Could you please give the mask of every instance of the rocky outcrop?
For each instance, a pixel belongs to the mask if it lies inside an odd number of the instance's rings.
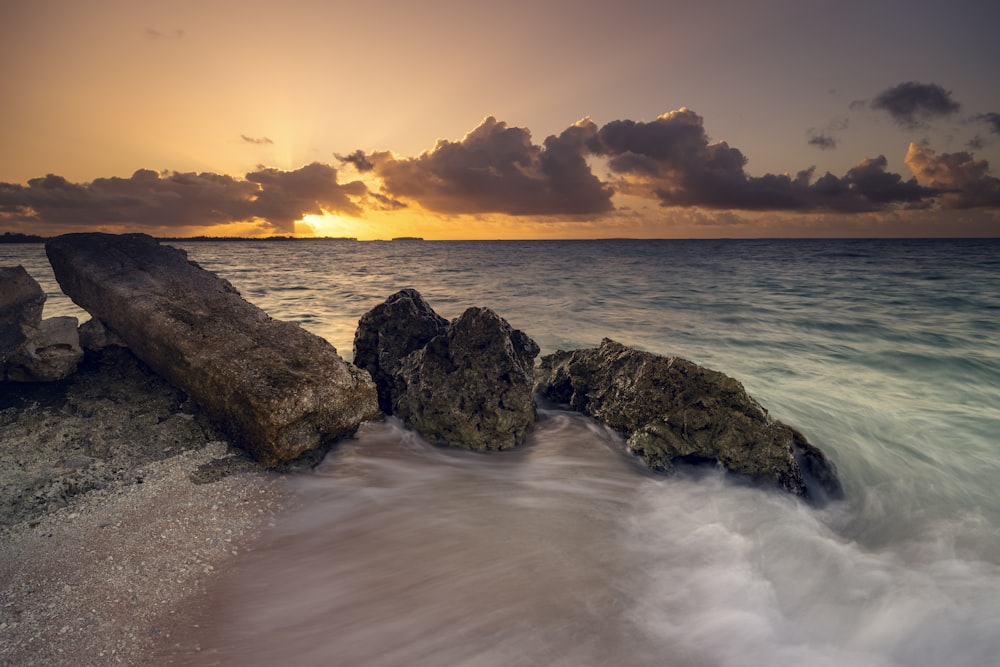
[[[43,308],[46,296],[40,286],[21,265],[14,267],[0,267],[0,370],[8,357],[38,331],[42,317]]]
[[[140,360],[193,398],[238,444],[265,465],[275,465],[295,458],[334,439],[352,433],[359,424],[377,415],[376,389],[368,374],[343,361],[329,343],[292,323],[275,320],[241,298],[231,284],[187,260],[186,254],[142,234],[116,235],[90,233],[59,236],[46,242],[46,251],[63,292],[123,340]]]
[[[735,379],[676,357],[665,357],[632,349],[605,338],[599,347],[568,352],[560,351],[542,358],[536,377],[536,391],[546,398],[590,415],[625,435],[628,449],[643,458],[650,467],[659,471],[671,471],[676,462],[714,461],[727,470],[767,482],[792,493],[821,499],[842,497],[843,493],[834,464],[798,432],[771,418]]]
[[[64,379],[75,371],[84,354],[79,344],[76,317],[58,317],[41,320],[46,296],[40,286],[21,266],[9,268],[0,268],[0,379],[17,382],[50,382]]]
[[[79,340],[77,318],[65,316],[44,319],[40,323],[36,332],[7,359],[5,367],[6,380],[20,382],[51,382],[61,380],[74,373],[84,356]]]
[[[80,345],[85,350],[97,352],[111,346],[127,347],[124,341],[113,332],[109,330],[96,318],[93,317],[80,325],[78,329]]]
[[[362,317],[355,340],[355,361],[374,373],[386,414],[394,414],[430,441],[481,451],[505,449],[520,445],[534,425],[535,409],[532,391],[533,367],[539,348],[526,334],[513,328],[500,316],[487,308],[470,308],[460,317],[450,323],[437,315],[415,290],[402,290]]]
[[[353,348],[355,365],[369,372],[377,386],[380,409],[387,414],[392,414],[392,390],[401,360],[411,353],[422,348],[433,338],[445,332],[449,322],[437,314],[415,289],[404,289],[389,297],[386,301],[362,316],[355,335]]]

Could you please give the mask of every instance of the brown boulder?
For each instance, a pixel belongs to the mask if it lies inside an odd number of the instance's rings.
[[[295,324],[272,319],[260,309],[245,301],[231,284],[189,261],[185,253],[141,234],[116,235],[91,233],[63,235],[47,241],[46,250],[62,291],[124,341],[135,355],[151,368],[191,396],[242,447],[265,465],[275,465],[295,458],[334,439],[351,433],[363,422],[377,415],[376,391],[369,375],[342,360],[332,345]]]

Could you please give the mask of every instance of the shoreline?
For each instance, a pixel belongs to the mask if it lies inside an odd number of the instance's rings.
[[[93,355],[77,374],[58,384],[4,387],[0,393],[0,564],[0,665],[71,665],[156,664],[197,653],[201,621],[207,621],[209,583],[232,566],[286,507],[289,498],[282,473],[264,470],[229,445],[185,397],[120,348]]]

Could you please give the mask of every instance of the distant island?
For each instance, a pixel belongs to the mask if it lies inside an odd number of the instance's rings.
[[[48,239],[45,237],[20,233],[5,232],[3,235],[0,235],[0,243],[42,243]]]
[[[250,241],[261,242],[308,241],[357,241],[357,237],[305,237],[283,236],[253,237],[211,236],[200,235],[191,237],[156,237],[158,241],[173,242],[246,242]],[[0,236],[0,243],[44,243],[52,237],[19,233],[6,232]]]

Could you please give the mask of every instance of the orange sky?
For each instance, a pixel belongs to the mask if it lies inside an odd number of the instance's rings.
[[[1000,228],[1000,88],[996,87],[998,7],[982,2],[717,2],[514,0],[501,4],[453,1],[354,3],[316,0],[138,3],[122,0],[15,0],[0,7],[0,230],[50,235],[74,230],[143,231],[157,235],[317,235],[361,237],[505,238],[848,236],[998,236]]]

